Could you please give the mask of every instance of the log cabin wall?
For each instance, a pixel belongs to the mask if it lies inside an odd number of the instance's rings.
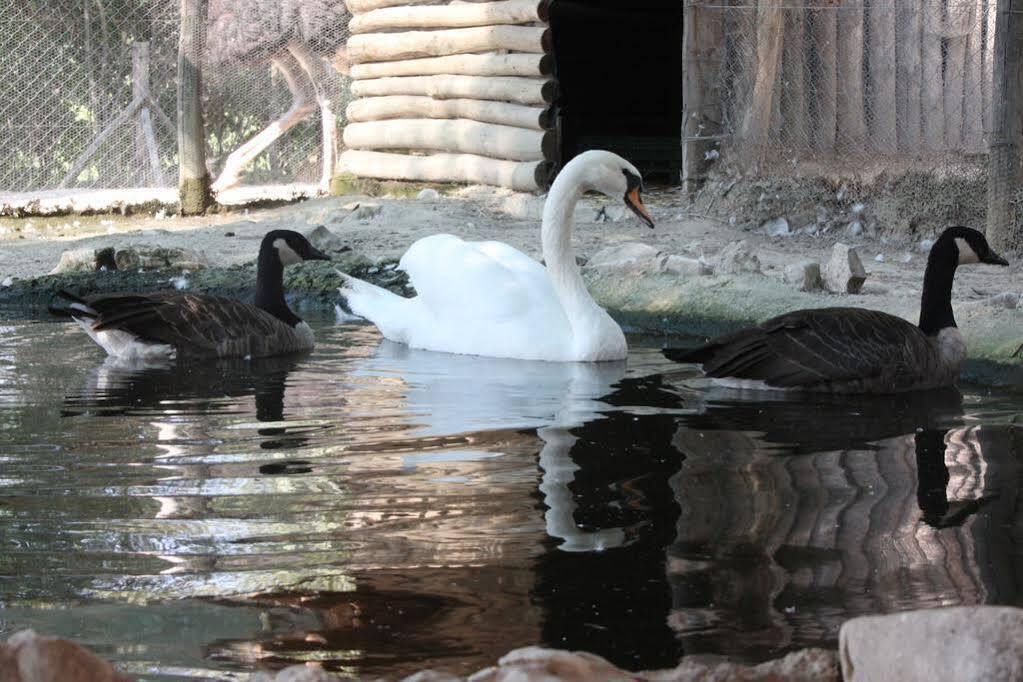
[[[934,162],[944,155],[985,154],[992,104],[992,74],[996,1],[990,0],[686,0],[683,72],[685,179],[699,182],[718,162],[763,175],[800,172],[808,161],[837,171],[873,162]]]
[[[482,183],[530,192],[546,186],[558,151],[549,108],[556,94],[546,0],[508,0],[444,3],[437,0],[347,0],[353,15],[348,46],[354,101],[348,108],[340,170],[362,177],[418,181]]]

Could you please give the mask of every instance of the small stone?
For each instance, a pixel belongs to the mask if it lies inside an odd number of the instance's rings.
[[[594,222],[620,222],[625,220],[630,216],[630,212],[623,206],[612,205],[614,206],[602,206],[595,215]]]
[[[805,260],[786,266],[784,273],[784,278],[787,283],[797,285],[800,290],[808,292],[821,290],[824,288],[821,276],[821,268],[818,262],[810,260]]]
[[[766,221],[760,226],[766,235],[772,237],[787,236],[791,234],[790,226],[788,220],[784,217],[780,217]]]
[[[250,678],[250,682],[339,682],[339,678],[327,672],[319,666],[295,665],[280,670],[276,674],[264,672],[260,672]]]
[[[12,276],[7,276],[0,282],[0,286],[6,288],[12,286],[14,280]]]
[[[236,233],[232,231],[227,231],[229,232],[225,232],[224,235],[226,237],[235,237],[236,235]]]
[[[860,236],[863,231],[863,226],[859,221],[855,221],[850,223],[847,229],[848,233],[852,236]]]
[[[986,299],[986,303],[991,307],[1005,309],[1015,309],[1018,307],[1021,295],[1013,292],[1003,292]]]
[[[879,253],[875,256],[874,260],[877,262],[883,262],[885,261],[885,257],[883,253]]]
[[[917,250],[922,253],[929,253],[935,242],[936,241],[932,239],[926,238],[920,241],[917,246]]]
[[[912,253],[907,252],[902,255],[902,256],[900,260],[904,263],[909,263],[912,261],[913,257]]]
[[[328,252],[341,250],[344,246],[343,240],[324,226],[320,225],[305,235],[311,244],[322,251]]]
[[[33,630],[23,630],[14,634],[4,643],[0,644],[0,678],[6,682],[75,682],[87,680],[91,682],[129,682],[130,678],[120,674],[109,664],[77,644],[67,640],[37,635]]]
[[[749,250],[748,243],[744,240],[731,243],[724,247],[718,257],[717,271],[724,274],[758,274],[762,272],[759,258]]]
[[[902,682],[931,682],[938,680],[1023,680],[1023,610],[1014,607],[970,606],[918,610],[887,615],[859,617],[843,623],[839,633],[839,653],[844,682],[864,682],[876,680],[898,680]]]
[[[701,260],[673,254],[669,255],[661,254],[660,269],[662,273],[680,276],[698,276],[709,275],[713,273],[713,269],[711,265]]]
[[[866,207],[864,203],[858,202],[851,207],[852,213],[858,215],[863,213]]]
[[[382,206],[373,204],[361,204],[348,215],[344,218],[343,222],[369,222],[379,216],[382,212]]]
[[[600,269],[625,270],[648,268],[652,270],[658,269],[658,256],[662,253],[657,249],[647,244],[639,242],[627,242],[622,244],[611,246],[601,250],[588,261],[587,267]]]
[[[833,248],[831,258],[822,270],[823,279],[827,289],[835,293],[845,293],[854,294],[860,292],[866,279],[867,275],[856,249],[841,243],[836,243]]]
[[[146,245],[131,245],[115,249],[113,256],[115,267],[110,269],[127,270],[154,270],[175,269],[198,270],[208,267],[208,261],[203,255],[193,250],[174,247],[154,247]]]
[[[430,188],[425,188],[417,194],[417,199],[421,201],[437,201],[440,197],[440,193],[436,189]]]

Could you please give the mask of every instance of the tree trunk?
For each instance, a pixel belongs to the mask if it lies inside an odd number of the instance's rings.
[[[986,136],[994,127],[993,116],[994,103],[993,99],[994,77],[994,53],[996,30],[996,24],[998,15],[997,0],[984,0],[983,8],[984,14],[984,54],[982,62],[982,78],[981,83],[983,102],[983,122]]]
[[[864,142],[866,130],[864,110],[863,59],[864,42],[863,37],[863,7],[862,0],[849,0],[837,7],[837,34],[838,86],[836,98],[837,115],[836,122],[837,136],[841,143],[852,149],[859,149]]]
[[[943,0],[923,0],[923,10],[922,48],[921,52],[923,73],[922,80],[922,98],[923,142],[925,149],[932,151],[941,151],[945,149],[944,140],[943,84],[941,45],[942,37],[942,22]]]
[[[552,103],[555,92],[555,81],[541,78],[460,76],[431,76],[382,78],[365,81],[354,81],[351,86],[352,95],[356,97],[374,97],[394,95],[420,95],[443,99],[472,99],[506,101],[529,105]]]
[[[896,151],[897,131],[896,102],[897,98],[896,79],[896,43],[895,6],[888,0],[870,0],[869,13],[870,43],[868,56],[871,79],[870,93],[869,97],[871,141],[876,148],[886,154],[892,154]]]
[[[759,155],[767,141],[778,90],[779,75],[781,70],[781,49],[784,30],[784,12],[778,0],[759,0],[757,14],[757,57],[751,101],[741,128],[741,136],[747,144],[752,145]]]
[[[963,147],[964,119],[964,83],[966,71],[967,51],[967,44],[969,32],[969,11],[973,6],[972,2],[967,5],[949,5],[944,33],[945,39],[944,95],[943,100],[944,110],[946,151],[961,151]]]
[[[898,86],[896,94],[897,134],[900,150],[912,154],[920,153],[921,145],[921,106],[922,86],[921,41],[921,24],[922,20],[919,2],[901,2],[898,6],[897,41],[897,78]]]
[[[987,236],[995,249],[1017,251],[1023,244],[1023,235],[1019,233],[1018,218],[1011,209],[1021,181],[1020,148],[1023,131],[1019,114],[1023,107],[1023,19],[1023,3],[1019,0],[998,0],[998,11],[993,60],[994,87],[993,98],[993,126],[990,145],[988,184]]]
[[[404,118],[466,119],[483,122],[537,130],[542,130],[547,109],[493,101],[462,99],[439,100],[426,96],[389,96],[358,99],[347,106],[346,114],[349,123]]]
[[[386,77],[409,76],[446,75],[503,76],[534,77],[553,74],[553,60],[549,55],[527,54],[466,54],[400,61],[358,64],[351,67],[350,74],[353,79],[364,80]]]
[[[352,35],[397,29],[440,28],[451,28],[498,25],[503,24],[522,24],[540,21],[541,2],[537,0],[502,0],[478,4],[464,3],[446,5],[390,7],[378,9],[353,16],[349,24],[349,30]]]
[[[204,127],[201,100],[201,68],[207,4],[205,0],[181,0],[180,31],[179,38],[177,100],[180,210],[183,215],[201,214],[214,203],[210,188],[211,182],[206,168]]]
[[[413,181],[442,182],[464,182],[504,187],[519,191],[529,192],[536,191],[545,182],[547,164],[542,162],[518,162],[488,158],[474,155],[442,154],[427,156],[415,156],[367,151],[347,150],[340,155],[342,170],[360,177]]]
[[[683,47],[684,66],[683,71],[683,181],[688,192],[694,191],[702,185],[710,161],[706,156],[718,140],[713,139],[721,133],[722,109],[718,86],[721,46],[724,39],[723,13],[720,9],[703,7],[692,1],[685,4]]]
[[[343,134],[345,146],[352,149],[372,150],[381,149],[426,150],[467,154],[520,161],[544,160],[545,137],[553,137],[550,133],[465,120],[399,119],[394,120],[352,123],[346,126]]]
[[[815,43],[817,48],[816,52],[818,60],[818,91],[815,99],[817,107],[817,133],[816,147],[823,152],[834,152],[837,123],[837,10],[832,7],[813,9]]]
[[[353,35],[348,42],[348,58],[352,64],[371,62],[405,60],[418,58],[503,50],[528,53],[542,53],[546,51],[544,46],[550,44],[548,29],[542,26],[510,26],[506,25],[445,30]]]
[[[979,4],[971,4],[965,9],[968,34],[966,46],[964,81],[963,142],[965,151],[976,154],[984,152],[983,141],[983,88],[982,84],[983,34],[983,9]]]
[[[148,42],[135,42],[132,46],[132,81],[133,99],[140,99],[144,102],[139,109],[135,139],[137,166],[142,172],[143,181],[146,186],[164,186],[165,184],[159,158],[159,153],[149,107],[151,98],[150,85],[150,46]],[[144,170],[148,166],[151,174],[146,182]]]
[[[807,103],[805,87],[806,31],[806,10],[802,8],[790,8],[785,11],[785,29],[783,49],[782,84],[780,107],[780,120],[784,122],[781,128],[783,143],[795,153],[806,151],[808,147],[808,132],[806,126],[806,113]]]

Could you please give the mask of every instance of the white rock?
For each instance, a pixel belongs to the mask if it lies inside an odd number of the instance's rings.
[[[702,260],[673,254],[669,255],[661,254],[660,269],[662,273],[683,276],[701,276],[708,275],[713,273],[713,267],[708,263]]]
[[[723,274],[760,274],[762,270],[758,256],[751,252],[748,243],[744,240],[731,243],[724,247],[718,257],[716,270]]]
[[[0,282],[0,286],[6,288],[12,286],[14,280],[12,276],[7,276]]]
[[[765,222],[760,226],[765,234],[772,237],[787,236],[791,234],[790,226],[788,220],[784,217],[779,217]]]
[[[885,257],[883,253],[879,253],[875,256],[874,260],[877,262],[883,262],[885,261]]]
[[[859,236],[862,234],[863,230],[862,224],[858,221],[854,221],[847,227],[848,233],[852,236]]]
[[[922,253],[929,253],[935,242],[936,241],[932,239],[926,238],[919,242],[917,246],[917,250]]]
[[[594,218],[594,222],[622,222],[632,215],[630,211],[624,206],[612,205],[610,206],[602,206],[597,212]]]
[[[587,268],[628,270],[642,268],[659,269],[658,256],[662,253],[653,246],[639,242],[627,242],[614,246],[606,247],[593,256],[587,263]]]
[[[810,260],[804,260],[799,262],[788,265],[784,271],[784,278],[787,283],[797,285],[800,290],[805,291],[818,291],[823,289],[820,264],[818,262]]]
[[[866,272],[856,249],[838,242],[833,248],[831,258],[822,270],[823,279],[827,290],[837,293],[846,293],[855,294],[861,290],[867,276]]]
[[[1012,292],[1003,292],[986,299],[986,303],[991,307],[1007,309],[1015,309],[1019,306],[1020,294]]]
[[[436,189],[430,188],[425,188],[417,194],[417,199],[423,201],[437,201],[440,197],[440,193]]]
[[[864,203],[858,202],[851,207],[852,212],[857,215],[862,214],[866,207]]]
[[[704,156],[705,160],[715,160],[720,158],[720,153],[717,149],[712,149],[705,152]]]
[[[353,222],[359,222],[366,223],[371,221],[378,217],[382,212],[382,206],[374,204],[361,204],[356,208],[342,221],[346,223]]]
[[[541,220],[544,203],[544,197],[521,192],[517,192],[501,199],[497,206],[498,210],[511,217],[524,220]]]
[[[904,263],[909,263],[912,261],[913,257],[912,253],[907,252],[901,257],[901,261]]]
[[[841,627],[839,635],[839,654],[844,682],[868,682],[894,680],[901,682],[1023,680],[1023,610],[1011,607],[973,606],[919,610],[880,616],[859,617],[848,621]]]
[[[322,668],[317,666],[295,665],[280,670],[276,674],[264,672],[257,673],[250,678],[250,682],[339,682],[340,678],[327,672]]]

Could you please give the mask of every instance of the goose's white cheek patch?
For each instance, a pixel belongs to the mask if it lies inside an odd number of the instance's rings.
[[[959,252],[959,258],[958,263],[961,264],[979,263],[980,259],[974,250],[967,241],[961,238],[956,238],[955,242]]]
[[[303,260],[287,243],[284,239],[276,239],[272,245],[277,249],[280,261],[285,266],[291,265],[303,262]]]

